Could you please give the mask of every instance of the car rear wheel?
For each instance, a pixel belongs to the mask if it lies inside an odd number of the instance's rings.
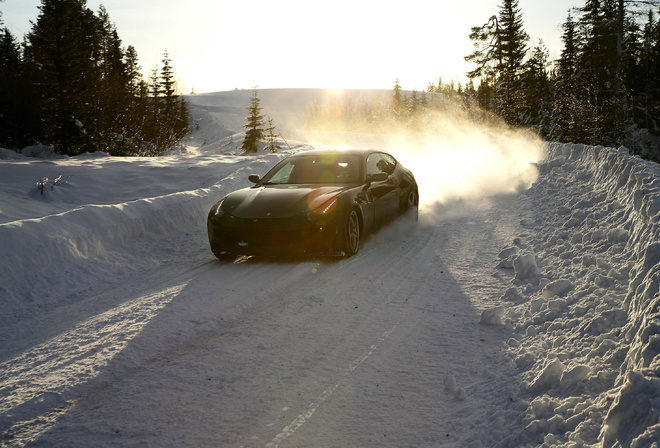
[[[351,209],[347,217],[346,224],[345,237],[344,252],[345,256],[349,257],[356,254],[359,250],[360,244],[361,233],[359,216],[355,209]]]
[[[418,220],[418,198],[416,190],[409,190],[406,201],[406,208],[405,213],[407,214],[416,221]]]

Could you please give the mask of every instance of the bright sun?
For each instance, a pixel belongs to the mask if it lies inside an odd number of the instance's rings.
[[[335,0],[329,7],[296,0],[237,2],[218,2],[214,0],[160,0],[157,6],[150,0],[87,0],[87,7],[96,12],[102,3],[116,26],[123,44],[136,47],[145,76],[159,65],[165,50],[169,53],[183,93],[198,93],[256,87],[263,88],[364,88],[391,89],[397,77],[405,90],[425,90],[430,83],[466,82],[465,74],[472,68],[463,58],[474,50],[469,39],[470,27],[482,24],[499,11],[500,0],[473,0],[469,2],[430,2],[426,0],[410,0],[404,4],[386,4],[374,1]],[[560,26],[574,1],[539,2],[535,0],[520,0],[526,30],[532,39],[529,45],[535,45],[538,38],[543,38],[553,58],[558,57]],[[39,0],[6,0],[0,4],[5,23],[20,41],[38,15]]]

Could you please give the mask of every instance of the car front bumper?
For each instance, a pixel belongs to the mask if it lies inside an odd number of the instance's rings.
[[[219,216],[211,212],[208,218],[207,223],[209,242],[214,254],[289,256],[312,255],[333,255],[340,252],[338,241],[339,229],[335,220],[327,217],[311,220],[306,217],[262,219],[237,218],[226,213]]]

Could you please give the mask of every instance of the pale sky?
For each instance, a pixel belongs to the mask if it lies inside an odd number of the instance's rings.
[[[134,45],[145,73],[160,64],[164,51],[168,50],[182,93],[190,93],[192,88],[197,93],[253,88],[362,88],[391,89],[397,77],[405,90],[422,90],[442,76],[444,82],[455,81],[465,82],[465,73],[473,67],[462,59],[473,51],[469,35],[471,26],[481,25],[498,12],[501,0],[450,1],[446,0],[411,0],[393,4],[368,0],[335,0],[325,5],[320,2],[295,0],[87,0],[87,6],[96,12],[103,3],[117,29],[123,46]],[[560,27],[572,6],[584,6],[581,0],[519,0],[526,32],[530,35],[532,45],[543,39],[553,59],[558,58],[562,48]],[[0,3],[4,23],[20,42],[38,16],[41,0],[6,0]]]

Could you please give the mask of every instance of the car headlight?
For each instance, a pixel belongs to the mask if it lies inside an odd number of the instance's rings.
[[[338,198],[335,198],[327,204],[324,204],[324,206],[321,212],[322,215],[326,215],[330,213],[334,212]]]
[[[225,199],[226,198],[223,198],[217,203],[212,207],[210,214],[213,217],[220,218],[224,213],[222,206]]]
[[[324,218],[328,218],[334,215],[337,207],[338,198],[335,198],[314,209],[308,212],[308,218],[313,221],[322,220],[327,220]]]

